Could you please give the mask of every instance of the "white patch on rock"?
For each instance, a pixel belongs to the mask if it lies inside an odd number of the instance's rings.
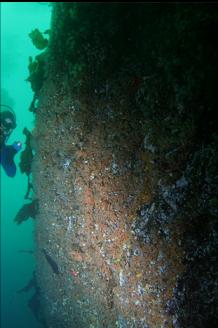
[[[147,134],[144,139],[144,149],[152,153],[155,153],[156,149],[156,147],[149,142],[149,136],[150,138],[149,134]]]
[[[120,287],[123,287],[126,283],[126,278],[122,270],[121,270],[119,274],[119,281]]]

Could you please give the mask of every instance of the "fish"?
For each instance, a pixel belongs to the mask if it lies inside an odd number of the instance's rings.
[[[56,274],[60,274],[60,272],[57,264],[48,253],[46,250],[47,249],[42,249],[42,251],[44,254],[47,261],[51,267],[53,272]]]
[[[19,253],[25,253],[32,254],[35,252],[31,250],[18,250]]]

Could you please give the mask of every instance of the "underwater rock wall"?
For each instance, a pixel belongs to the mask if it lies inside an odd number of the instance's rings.
[[[214,34],[218,27],[217,12],[210,12],[207,7],[200,7],[194,12],[192,7],[131,4],[104,4],[54,3],[52,25],[47,57],[45,79],[39,93],[39,105],[36,111],[36,126],[33,132],[36,153],[33,166],[34,188],[39,205],[36,227],[37,259],[37,277],[41,292],[42,309],[48,327],[106,328],[215,327],[217,322],[217,200],[217,156],[214,111],[217,99],[214,83],[217,78],[217,65],[211,70],[208,64],[208,58],[215,63],[218,49],[214,46]],[[197,43],[199,51],[194,63],[190,61],[195,53]],[[207,125],[202,121],[207,114]],[[204,85],[206,77],[210,87]]]

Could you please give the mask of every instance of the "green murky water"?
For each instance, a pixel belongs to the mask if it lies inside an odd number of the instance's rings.
[[[34,256],[28,253],[21,253],[20,250],[34,250],[34,226],[32,220],[27,221],[18,226],[13,220],[18,211],[26,201],[24,200],[27,184],[27,176],[21,173],[18,166],[15,178],[8,177],[1,167],[1,328],[15,328],[28,327],[37,328],[41,327],[28,306],[28,301],[31,297],[34,291],[32,290],[26,293],[18,294],[17,291],[25,286],[31,278],[35,265],[35,261]],[[34,116],[28,110],[33,95],[29,84],[25,80],[28,76],[28,57],[37,55],[40,51],[34,47],[28,35],[33,29],[38,28],[43,31],[49,28],[51,7],[44,3],[10,3],[1,3],[1,103],[12,105],[16,115],[17,123],[17,127],[11,135],[8,141],[8,145],[19,140],[24,144],[25,138],[22,132],[24,127],[27,127],[30,131],[34,123]],[[15,159],[17,166],[20,159],[20,154],[18,154]]]

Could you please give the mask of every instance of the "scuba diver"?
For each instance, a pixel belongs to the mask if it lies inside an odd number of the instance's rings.
[[[16,166],[14,162],[14,157],[16,153],[20,151],[22,146],[21,142],[15,142],[11,145],[7,145],[6,143],[13,130],[16,128],[16,117],[14,112],[12,108],[6,105],[1,104],[0,119],[0,163],[8,176],[10,177],[14,177],[16,173]]]

